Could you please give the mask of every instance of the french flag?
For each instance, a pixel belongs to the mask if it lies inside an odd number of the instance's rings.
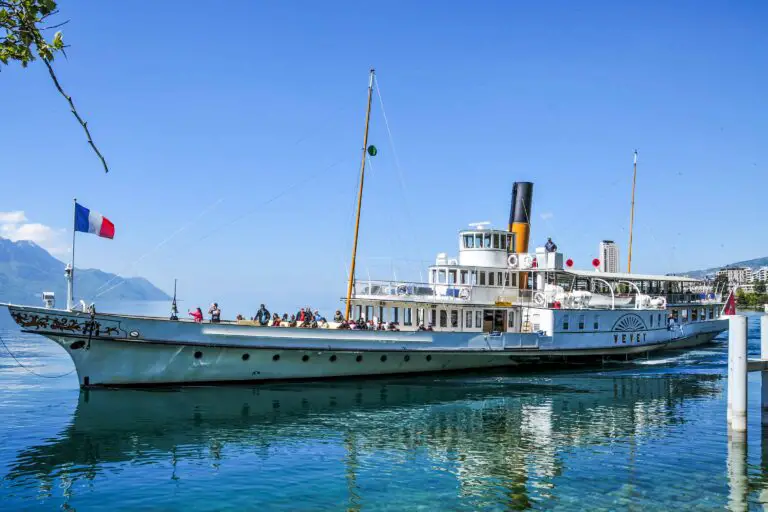
[[[90,233],[106,238],[113,239],[115,232],[114,224],[105,217],[77,203],[75,205],[75,231]]]

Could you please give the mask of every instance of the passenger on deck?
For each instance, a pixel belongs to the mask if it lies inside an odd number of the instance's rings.
[[[256,314],[255,319],[259,324],[263,326],[268,324],[270,319],[270,312],[266,308],[264,304],[261,304],[259,309]]]
[[[272,318],[272,322],[271,325],[274,326],[279,326],[281,322],[280,319],[279,315],[276,313],[274,313]]]
[[[239,321],[244,320],[246,319],[242,316],[244,315],[239,314],[236,316],[236,320]]]
[[[434,329],[433,330],[433,325],[430,323],[429,323],[426,330],[429,331],[433,331]]]
[[[359,324],[354,320],[351,320],[348,325],[348,328],[352,330],[359,330],[360,328]]]
[[[417,329],[417,331],[426,331],[426,330],[423,323],[419,323]]]
[[[675,326],[675,320],[673,316],[673,315],[670,314],[668,318],[668,330],[674,330]]]
[[[334,316],[334,322],[340,323],[344,322],[345,319],[340,310],[337,310]]]
[[[321,314],[320,316],[319,310],[315,310],[313,314],[314,320],[319,323],[322,321],[322,322],[326,322],[326,320]]]
[[[287,313],[284,313],[282,317],[281,323],[287,323],[289,322],[289,318]]]
[[[211,315],[211,321],[212,323],[216,323],[220,322],[221,311],[218,306],[218,304],[214,302],[209,309],[208,313]]]
[[[296,327],[297,323],[295,315],[291,315],[289,322],[289,327]]]
[[[557,247],[555,243],[553,242],[551,238],[547,238],[547,242],[545,245],[545,250],[548,252],[555,252],[557,251]]]
[[[193,318],[196,323],[202,323],[203,319],[203,314],[201,308],[198,307],[194,312],[192,311],[188,311],[188,314]]]
[[[387,330],[390,331],[399,331],[399,329],[395,323],[394,322],[390,322],[387,327]]]

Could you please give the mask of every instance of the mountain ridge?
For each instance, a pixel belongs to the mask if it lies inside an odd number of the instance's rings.
[[[42,291],[51,291],[55,293],[59,308],[66,299],[66,282],[63,274],[66,265],[34,242],[23,240],[15,242],[0,236],[0,301],[22,304],[40,304]],[[124,278],[98,269],[87,269],[75,268],[75,303],[82,299],[90,303],[98,293],[101,300],[169,300],[170,296],[143,277]]]
[[[764,266],[768,266],[768,256],[730,263],[725,265],[702,269],[692,270],[681,274],[693,277],[703,277],[707,275],[714,274],[719,270],[723,268],[736,267],[747,267],[753,269],[753,270]]]

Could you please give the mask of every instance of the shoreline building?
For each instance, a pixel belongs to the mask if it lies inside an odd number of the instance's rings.
[[[620,271],[619,266],[619,249],[616,243],[611,240],[602,240],[599,245],[599,255],[600,265],[599,270],[602,272],[616,273]]]

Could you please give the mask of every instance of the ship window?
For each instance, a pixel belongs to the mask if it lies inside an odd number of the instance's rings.
[[[453,269],[452,269],[448,271],[448,283],[451,284],[455,284],[456,282],[457,274],[457,270]]]
[[[429,324],[433,326],[436,325],[436,311],[435,309],[431,309],[430,311],[429,318]]]
[[[445,310],[440,310],[440,327],[447,327],[447,311]]]
[[[479,328],[480,327],[482,326],[482,312],[480,311],[476,311],[475,314],[475,326]]]
[[[353,317],[357,319],[361,318],[362,314],[362,306],[358,306],[360,305],[356,306],[356,316]]]
[[[483,246],[483,239],[482,234],[475,234],[475,247],[478,248],[482,248]]]
[[[489,233],[485,233],[484,236],[484,247],[487,248],[491,248],[491,234]]]
[[[500,247],[499,234],[495,233],[494,235],[493,233],[493,248],[495,249],[499,249]]]
[[[372,319],[373,314],[373,310],[374,310],[373,306],[366,306],[365,309],[365,320],[369,320]]]
[[[720,314],[720,310],[721,309],[717,308],[715,310],[715,317],[718,318],[719,318]]]
[[[709,313],[708,317],[710,320],[714,318],[714,308],[710,307],[709,309]]]
[[[493,272],[489,272],[488,275],[488,285],[490,286],[494,286],[494,274]]]
[[[514,329],[515,325],[515,316],[514,310],[509,310],[508,313],[508,328],[510,329]]]
[[[478,284],[477,275],[477,271],[473,270],[470,275],[471,279],[471,285],[476,285]]]
[[[451,310],[450,318],[451,320],[451,327],[454,328],[458,328],[459,317],[458,316],[458,311],[456,310]]]
[[[472,328],[472,317],[473,315],[472,311],[466,311],[465,318],[465,327],[468,328]]]
[[[662,315],[660,312],[658,315],[657,321],[658,319],[657,326],[660,327],[662,326]]]
[[[562,329],[565,330],[569,330],[569,316],[568,314],[564,314],[562,318]]]
[[[579,330],[584,330],[585,326],[585,315],[581,314],[583,315],[579,315],[578,320],[578,326]]]
[[[692,308],[691,311],[691,315],[690,317],[692,322],[697,321],[698,317],[698,312],[697,308]]]
[[[395,324],[399,324],[399,308],[397,307],[393,307],[392,310],[392,316],[391,321],[395,323]]]
[[[509,287],[510,285],[510,272],[505,272],[504,275],[504,285],[505,287]]]
[[[507,238],[505,235],[501,235],[500,237],[501,249],[506,250],[507,246]]]
[[[436,269],[432,269],[431,274],[430,284],[434,284],[437,282],[436,277],[436,273],[437,273]]]
[[[460,284],[468,284],[467,277],[468,277],[467,272],[466,270],[461,270],[460,273]]]
[[[441,284],[445,284],[446,282],[446,271],[445,269],[442,269],[438,270],[438,283]]]
[[[700,313],[700,320],[706,320],[706,308],[701,308]]]
[[[417,311],[417,324],[420,325],[424,324],[425,320],[424,308],[418,308]]]
[[[383,307],[379,307],[378,310],[378,321],[380,322],[384,322],[386,321],[385,312],[385,308]]]
[[[502,286],[502,274],[501,272],[497,272],[497,286]]]
[[[403,308],[403,324],[407,326],[413,325],[412,324],[412,308],[408,307],[409,308]]]
[[[481,285],[485,285],[485,272],[481,271],[479,273],[479,284]]]
[[[511,272],[511,285],[512,287],[516,287],[517,285],[517,273],[513,272]]]
[[[652,314],[650,314],[650,327],[653,328],[654,324],[654,315]]]
[[[599,315],[595,315],[593,325],[593,329],[595,330],[599,330]]]
[[[507,235],[507,246],[510,252],[514,252],[513,251],[512,235]]]
[[[464,235],[464,244],[465,248],[470,248],[470,249],[474,247],[474,236],[471,234],[467,234],[469,235]]]
[[[686,309],[682,309],[681,312],[681,317],[682,317],[681,321],[684,322],[688,322],[688,310]]]

